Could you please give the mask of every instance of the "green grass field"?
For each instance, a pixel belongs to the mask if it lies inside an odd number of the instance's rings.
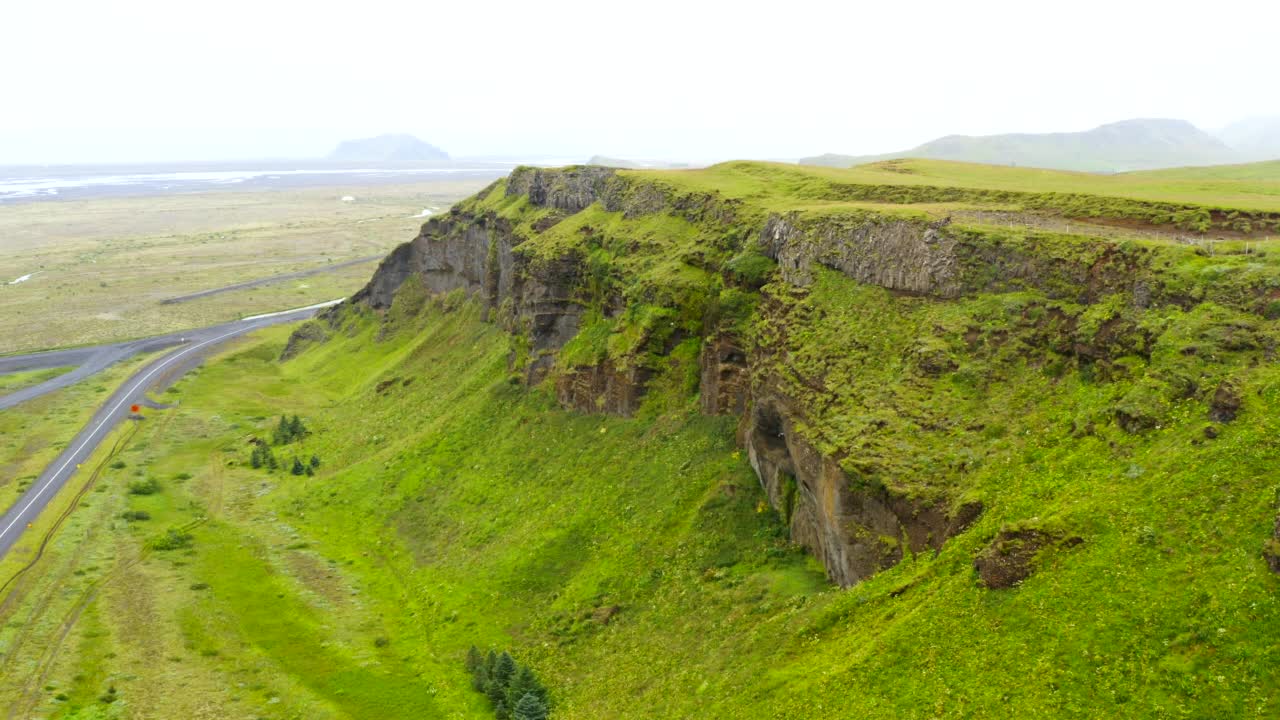
[[[1019,210],[1026,200],[998,195],[1005,192],[1027,195],[1066,194],[1098,197],[1086,209],[1105,219],[1111,212],[1122,218],[1134,208],[1105,198],[1154,203],[1186,204],[1199,207],[1266,213],[1280,212],[1280,162],[1245,165],[1142,172],[1107,175],[930,160],[909,159],[882,162],[846,169],[759,163],[727,163],[700,170],[645,171],[642,176],[658,178],[677,187],[717,193],[774,209],[789,209],[806,200],[826,206],[844,204],[857,199],[910,204],[944,202],[943,212],[974,205],[1003,204]],[[1270,221],[1250,230],[1253,235],[1280,235],[1280,230]],[[1044,211],[1071,209],[1072,205],[1058,205],[1053,198],[1043,198],[1045,203],[1029,207]]]
[[[1280,161],[1249,164],[1103,174],[977,164],[940,160],[904,159],[879,162],[845,169],[807,166],[798,168],[782,165],[771,166],[772,170],[790,170],[794,173],[837,182],[877,185],[934,185],[977,189],[1094,194],[1154,201],[1216,205],[1252,210],[1280,211]],[[740,167],[733,163],[713,167],[703,171],[665,171],[673,176],[694,177],[698,183],[708,182],[719,188],[744,187],[739,175]]]

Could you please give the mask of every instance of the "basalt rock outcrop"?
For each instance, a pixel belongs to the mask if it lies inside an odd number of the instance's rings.
[[[1035,561],[1042,551],[1054,547],[1071,548],[1084,541],[1079,536],[1066,536],[1061,533],[1035,528],[1009,528],[1001,531],[997,536],[974,560],[974,568],[983,584],[990,589],[1001,589],[1015,586],[1030,577],[1035,567]]]
[[[1034,233],[1016,238],[913,217],[858,211],[842,215],[789,213],[597,166],[559,170],[524,168],[424,225],[417,237],[389,254],[366,287],[350,300],[380,311],[391,307],[406,278],[417,277],[429,294],[463,292],[485,303],[494,319],[520,340],[511,362],[528,383],[552,382],[560,404],[579,411],[631,415],[640,408],[659,379],[677,377],[666,388],[692,381],[703,414],[739,416],[738,439],[768,499],[796,542],[812,550],[834,582],[849,586],[913,553],[934,552],[980,517],[984,505],[955,489],[967,463],[889,467],[868,453],[891,445],[886,434],[988,432],[959,426],[953,418],[914,417],[895,429],[867,419],[862,442],[822,432],[823,416],[838,399],[822,372],[795,368],[786,326],[822,309],[801,302],[823,273],[837,273],[858,283],[935,303],[987,293],[1033,293],[1037,300],[1026,305],[1010,330],[961,329],[953,343],[946,328],[924,328],[902,359],[911,383],[923,386],[965,369],[958,357],[997,357],[1018,342],[1037,348],[1039,364],[1074,363],[1103,379],[1123,376],[1152,355],[1157,333],[1136,315],[1151,307],[1191,307],[1207,298],[1243,308],[1258,308],[1264,297],[1247,288],[1187,288],[1159,274],[1157,252],[1150,247]],[[1157,378],[1114,411],[1114,422],[1137,434],[1159,425],[1164,399],[1215,387],[1207,378]],[[978,570],[989,587],[1003,587],[1022,580],[1041,546],[1064,540],[1032,532],[1003,538],[978,560]],[[1224,384],[1214,393],[1211,417],[1226,422],[1240,410],[1239,394]],[[836,344],[828,350],[832,358],[868,349]],[[734,274],[742,266],[762,267],[765,277]],[[669,233],[684,233],[697,242],[669,242]],[[570,342],[582,345],[566,359]]]

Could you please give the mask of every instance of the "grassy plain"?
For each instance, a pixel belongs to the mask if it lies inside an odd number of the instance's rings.
[[[68,371],[71,367],[59,367],[17,372],[0,375],[0,396],[28,387],[36,385],[58,376]]]
[[[377,262],[171,305],[158,304],[170,297],[381,254],[414,235],[423,218],[413,217],[429,207],[439,210],[482,186],[480,182],[450,182],[245,192],[223,191],[162,196],[0,204],[0,353],[106,342],[223,322],[245,315],[291,308],[342,297],[361,287]],[[18,284],[6,284],[29,273],[32,277]],[[349,194],[355,202],[341,202]]]

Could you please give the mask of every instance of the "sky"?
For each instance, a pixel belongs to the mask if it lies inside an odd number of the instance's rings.
[[[1175,117],[1210,130],[1245,117],[1280,114],[1280,97],[1273,93],[1280,3],[1267,0],[1076,0],[1052,3],[996,0],[885,2],[714,2],[653,0],[621,3],[576,0],[359,2],[64,0],[5,3],[0,36],[0,164],[183,161],[322,156],[341,140],[390,132],[410,132],[456,156],[587,157],[593,154],[658,159],[792,158],[824,152],[860,154],[904,149],[942,135],[1083,130],[1110,121],[1136,117]]]

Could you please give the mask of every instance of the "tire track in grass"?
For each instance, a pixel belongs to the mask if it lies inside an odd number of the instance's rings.
[[[121,573],[146,559],[152,551],[144,545],[134,557],[123,562],[118,561],[112,568],[87,586],[64,615],[58,626],[55,638],[43,647],[33,669],[18,691],[8,713],[9,719],[29,717],[41,700],[40,690],[46,683],[63,644],[87,607],[97,597],[98,593]],[[56,533],[100,478],[103,471],[128,445],[139,432],[141,425],[136,422],[125,435],[116,441],[109,452],[94,469],[87,481],[45,534],[35,556],[0,587],[0,593],[37,565]],[[32,615],[33,619],[47,612],[61,582],[55,582]],[[29,631],[19,634],[4,661],[4,666],[9,667],[21,646],[26,642]],[[207,518],[199,518],[180,526],[179,531],[186,532],[204,523]],[[80,551],[69,557],[68,569],[78,564]],[[160,432],[168,425],[171,415],[165,414],[160,425]],[[25,627],[30,628],[34,623],[28,622]],[[86,547],[83,543],[76,548]]]

